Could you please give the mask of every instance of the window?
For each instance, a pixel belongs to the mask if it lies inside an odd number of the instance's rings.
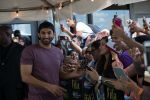
[[[31,25],[29,24],[12,24],[13,31],[18,30],[20,30],[21,34],[22,35],[26,36],[31,35]]]
[[[122,20],[123,25],[126,27],[127,27],[126,19],[127,21],[130,17],[129,16],[129,10],[100,10],[102,11],[97,11],[93,13],[93,24],[97,25],[98,26],[102,29],[107,28],[107,29],[111,29],[112,25],[112,20],[115,14],[117,13],[118,17],[120,17]]]

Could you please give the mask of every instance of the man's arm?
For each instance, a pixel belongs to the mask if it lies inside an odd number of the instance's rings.
[[[131,48],[135,47],[139,48],[139,49],[142,53],[144,50],[144,46],[141,44],[135,41],[128,37],[124,35],[123,39],[124,37],[124,42]]]
[[[52,93],[54,96],[60,96],[65,94],[63,93],[67,91],[66,90],[59,86],[52,84],[39,80],[36,78],[31,74],[32,72],[32,65],[27,65],[21,64],[21,74],[23,82],[24,82],[28,84],[33,85],[33,86],[45,89]]]
[[[60,72],[60,78],[65,79],[75,78],[80,77],[84,74],[84,71],[82,70],[75,69],[75,70],[71,72],[67,72],[63,71],[63,67],[61,67]]]
[[[69,41],[71,45],[73,48],[74,49],[76,49],[74,50],[80,54],[82,54],[82,48],[76,44],[73,40],[71,40]]]

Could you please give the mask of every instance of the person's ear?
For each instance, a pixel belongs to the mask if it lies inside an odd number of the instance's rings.
[[[38,38],[40,41],[40,33],[38,33]]]

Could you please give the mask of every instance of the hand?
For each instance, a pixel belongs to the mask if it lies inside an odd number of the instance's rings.
[[[63,67],[63,71],[69,73],[74,71],[75,69],[76,71],[76,66],[74,65],[68,64],[64,64]]]
[[[130,85],[129,81],[122,79],[118,80],[110,80],[109,83],[113,85],[115,89],[123,91],[126,93],[129,93],[130,89],[129,85]]]
[[[115,38],[115,37],[119,37],[123,39],[125,35],[125,34],[124,30],[116,25],[113,25],[112,28],[112,37]]]
[[[131,25],[129,25],[131,33],[132,32],[143,32],[143,28],[140,27],[140,25],[139,27],[135,21],[134,22],[133,21]]]
[[[81,63],[75,63],[71,62],[73,63],[68,63],[63,65],[63,68],[64,72],[72,72],[76,70],[81,67],[80,64]]]
[[[118,67],[123,69],[123,64],[119,61],[117,60],[112,63],[112,67]]]
[[[61,96],[66,95],[64,94],[68,91],[67,90],[57,85],[51,84],[47,84],[46,87],[46,89],[50,92],[55,96]]]
[[[84,47],[82,50],[82,55],[85,55],[88,47]]]
[[[85,74],[85,70],[78,68],[76,68],[78,69],[74,71],[71,73],[75,75],[73,76],[79,77],[83,76]]]
[[[73,59],[72,56],[67,56],[66,58],[65,56],[63,67],[62,67],[64,72],[72,72],[76,70],[76,69],[80,67],[80,63],[77,59]]]
[[[68,42],[72,41],[71,37],[69,36],[67,36],[67,41],[70,41]]]
[[[116,41],[114,45],[114,47],[115,47],[117,51],[124,50],[130,49],[129,48],[128,46],[124,41],[120,40],[122,41]]]
[[[136,97],[144,91],[142,89],[138,87],[138,85],[129,78],[129,80],[123,79],[125,78],[120,78],[119,80],[115,81],[110,81],[111,84],[117,89],[125,92],[126,93],[133,92],[134,93],[134,97],[135,95]]]
[[[68,32],[68,29],[65,27],[63,27],[65,26],[61,24],[60,27],[62,32]]]
[[[88,74],[93,81],[93,82],[98,81],[99,75],[96,70],[90,67],[91,71],[87,70],[86,69],[86,74]]]

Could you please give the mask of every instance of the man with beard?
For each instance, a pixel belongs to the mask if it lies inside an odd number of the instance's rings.
[[[41,23],[39,27],[38,34],[39,40],[39,44],[32,45],[24,49],[21,59],[21,70],[22,80],[28,84],[29,84],[29,87],[28,100],[63,100],[63,95],[65,94],[66,90],[63,88],[59,86],[59,77],[64,78],[69,78],[75,75],[76,74],[68,73],[64,72],[61,66],[62,66],[63,62],[63,55],[60,49],[52,45],[51,43],[54,37],[54,27],[52,23],[46,21],[42,23]]]
[[[23,49],[23,48],[20,44],[16,43],[13,42],[11,37],[12,31],[12,30],[11,26],[5,25],[1,25],[0,28],[0,100],[23,100],[23,86],[24,86],[22,82],[21,83],[20,68],[20,61],[21,53]]]

